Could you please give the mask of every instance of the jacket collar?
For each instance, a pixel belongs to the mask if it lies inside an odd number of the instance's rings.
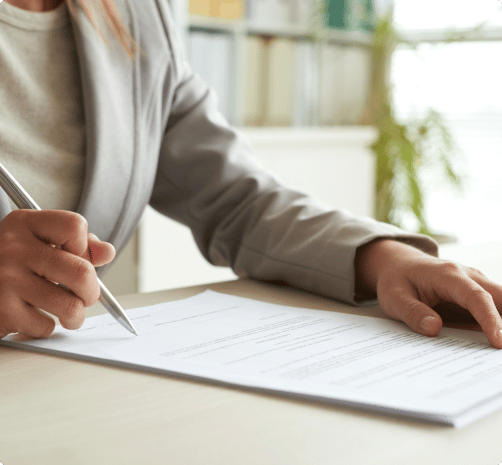
[[[113,37],[107,44],[94,29],[81,9],[77,9],[76,17],[71,16],[80,67],[85,117],[86,139],[86,164],[84,184],[77,211],[85,217],[89,224],[89,231],[97,235],[100,239],[112,241],[117,235],[124,216],[136,149],[137,128],[135,118],[135,85],[134,60],[130,59]],[[126,11],[121,11],[122,18],[128,18]]]

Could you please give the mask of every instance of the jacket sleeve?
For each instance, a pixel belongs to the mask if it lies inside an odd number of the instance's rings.
[[[181,43],[169,12],[163,1],[159,0],[174,63],[174,77],[168,85],[175,87],[171,94],[170,111],[163,139],[156,180],[150,204],[158,211],[188,226],[191,230],[199,248],[208,261],[216,265],[230,266],[238,276],[278,281],[355,304],[355,283],[354,258],[358,247],[380,237],[394,238],[411,244],[431,254],[437,254],[437,244],[427,237],[408,233],[393,226],[367,218],[357,217],[344,210],[335,210],[306,195],[281,184],[274,175],[268,172],[253,159],[250,147],[244,136],[236,129],[229,126],[217,109],[217,97],[198,76],[193,73],[185,58]]]

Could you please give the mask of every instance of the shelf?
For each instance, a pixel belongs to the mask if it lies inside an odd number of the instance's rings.
[[[239,131],[243,133],[247,138],[251,140],[255,149],[272,151],[279,149],[294,151],[304,150],[306,153],[314,147],[318,152],[323,151],[330,151],[334,153],[338,150],[345,150],[354,147],[368,147],[378,138],[378,131],[372,126],[360,126],[300,127],[259,127],[253,128],[249,127],[239,128]]]
[[[498,41],[502,40],[502,27],[493,27],[489,29],[482,29],[478,30],[474,29],[453,29],[450,31],[446,30],[426,30],[404,31],[398,31],[398,35],[402,43],[406,43],[414,45],[421,43],[441,43],[465,41]]]
[[[188,21],[188,26],[190,30],[202,30],[222,33],[252,35],[283,37],[293,39],[305,39],[310,40],[314,39],[315,35],[312,29],[292,24],[260,24],[242,19],[243,20],[232,20],[195,16],[191,16]],[[348,45],[371,46],[372,42],[372,34],[368,32],[358,31],[346,31],[330,29],[325,29],[316,37],[319,41]]]
[[[201,30],[222,32],[233,33],[241,33],[245,31],[246,25],[244,20],[232,20],[213,18],[209,17],[195,16],[190,16],[188,22],[188,27],[192,30]]]
[[[266,15],[247,17],[225,18],[205,16],[202,9],[199,14],[188,14],[188,3],[185,9],[179,8],[184,14],[180,23],[187,45],[187,55],[195,71],[216,91],[219,98],[219,109],[231,124],[238,127],[253,126],[298,126],[350,124],[357,124],[363,111],[369,90],[369,79],[373,33],[367,31],[341,30],[321,26],[315,27],[314,16],[309,23],[298,16],[297,22],[282,20],[286,16]]]

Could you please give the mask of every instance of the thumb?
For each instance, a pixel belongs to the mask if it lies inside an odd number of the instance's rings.
[[[408,325],[411,329],[420,334],[428,336],[436,336],[439,332],[443,323],[441,317],[430,307],[419,300],[411,289],[396,289],[389,293],[384,302],[380,302],[383,310],[388,316],[401,321]]]
[[[104,265],[110,262],[114,259],[116,253],[113,245],[107,242],[101,241],[94,234],[90,233],[88,235],[88,250],[85,257],[88,260],[96,267]]]

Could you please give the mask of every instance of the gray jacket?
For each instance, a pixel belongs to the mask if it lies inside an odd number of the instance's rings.
[[[116,0],[123,19],[141,50],[132,61],[113,39],[107,45],[95,31],[82,11],[72,20],[82,77],[87,139],[86,169],[84,187],[77,211],[87,218],[90,230],[103,240],[111,241],[120,251],[136,227],[145,207],[149,203],[160,212],[190,227],[202,254],[213,264],[231,266],[238,275],[270,280],[280,280],[295,286],[354,303],[354,258],[357,247],[381,236],[394,237],[409,241],[430,253],[437,254],[436,243],[422,236],[412,235],[392,226],[353,216],[344,211],[330,209],[305,195],[286,188],[254,161],[248,143],[239,131],[229,126],[217,110],[215,95],[199,77],[193,74],[187,62],[169,10],[167,0]],[[11,209],[3,192],[0,196],[0,213],[2,217]],[[166,246],[172,246],[166,237]]]

